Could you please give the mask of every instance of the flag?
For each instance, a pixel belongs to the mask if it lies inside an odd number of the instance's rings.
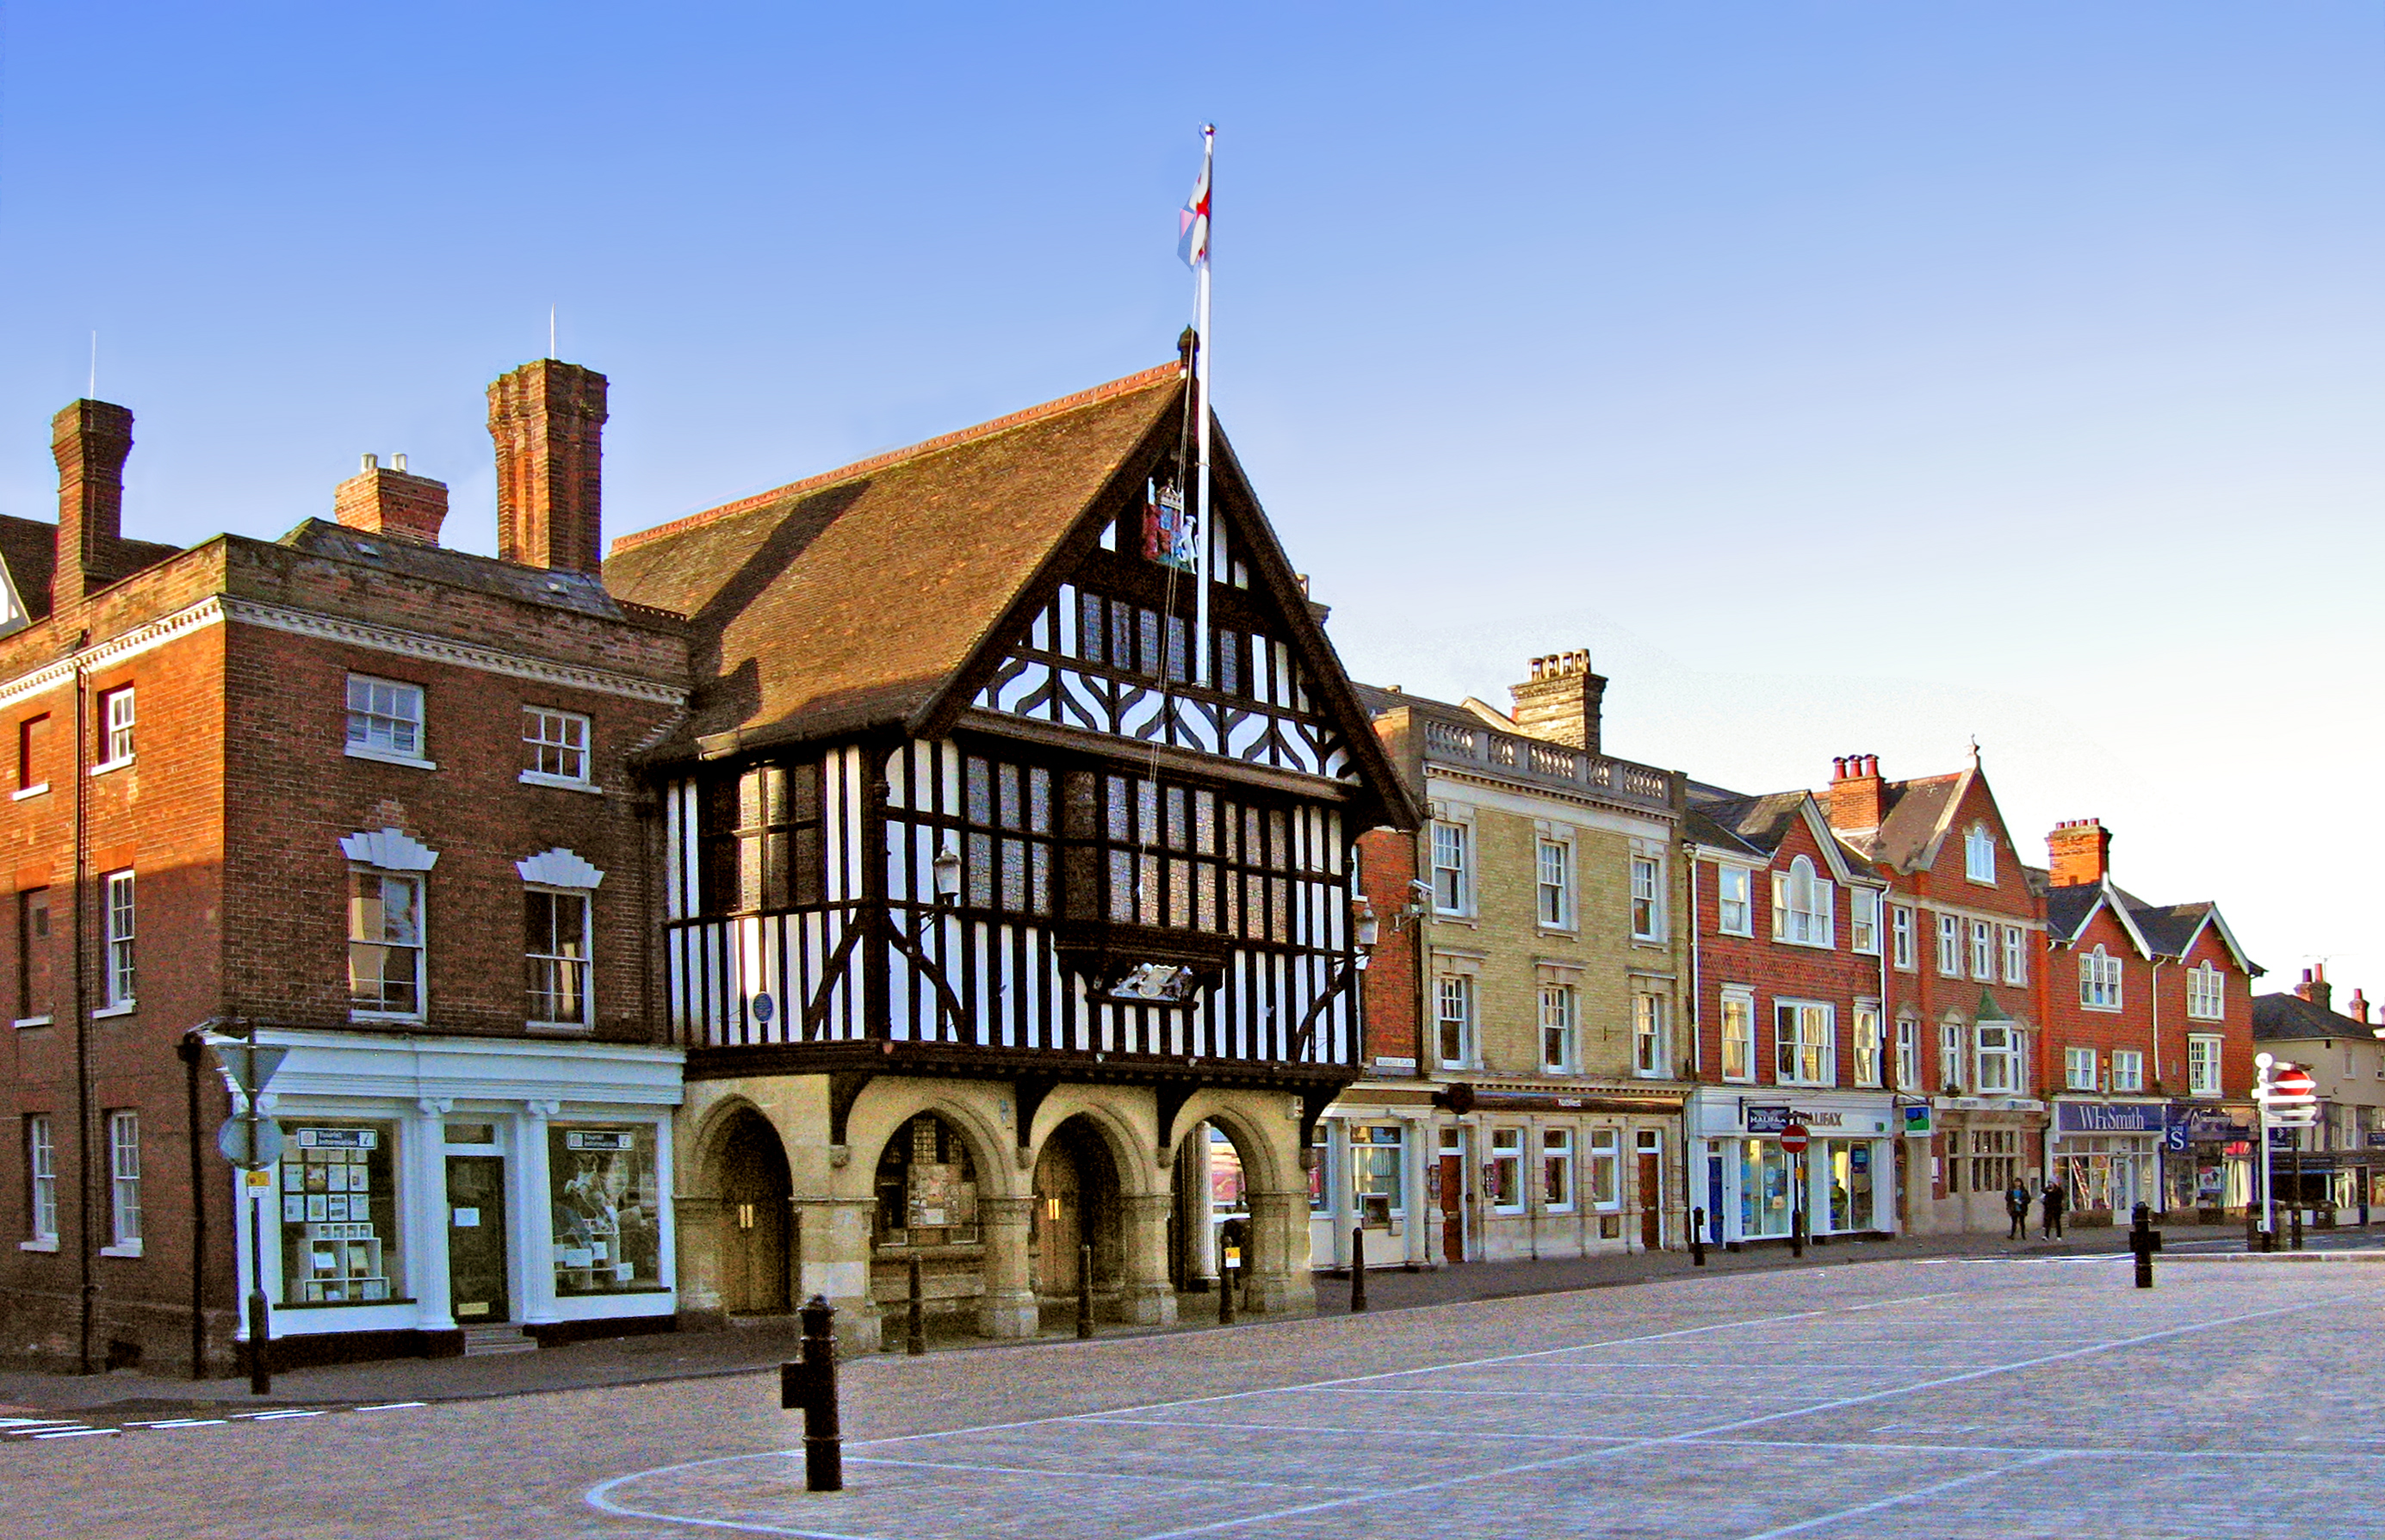
[[[1214,130],[1204,128],[1205,148],[1204,164],[1190,198],[1180,213],[1179,255],[1189,267],[1197,269],[1209,259],[1212,159]]]

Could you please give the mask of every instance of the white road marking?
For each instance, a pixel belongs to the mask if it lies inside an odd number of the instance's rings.
[[[1769,1540],[1937,1496],[2003,1475],[2073,1457],[2069,1451],[2048,1450],[2023,1460],[1942,1482],[1931,1485],[1742,1537],[1742,1540]]]
[[[984,1464],[900,1459],[877,1457],[854,1457],[850,1463],[1028,1476],[1046,1479],[1106,1481],[1165,1482],[1193,1485],[1230,1486],[1357,1493],[1367,1488],[1318,1483],[1250,1481],[1220,1477],[1192,1477],[1138,1472],[1065,1471]]]

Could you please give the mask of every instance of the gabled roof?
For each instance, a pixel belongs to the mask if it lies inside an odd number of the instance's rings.
[[[1720,849],[1738,848],[1768,861],[1775,856],[1792,827],[1802,819],[1816,841],[1830,859],[1837,877],[1877,878],[1876,869],[1831,829],[1813,793],[1803,789],[1764,794],[1741,794],[1701,783],[1692,783],[1687,791],[1690,837]],[[1707,830],[1721,838],[1705,839]]]
[[[2369,1025],[2323,1008],[2291,992],[2254,996],[2253,1000],[2253,1037],[2257,1040],[2352,1038],[2371,1037],[2378,1029]]]
[[[1847,841],[1870,861],[1902,871],[1912,871],[1932,864],[1977,768],[1976,764],[1961,772],[1884,783],[1884,795],[1890,805],[1878,828],[1867,835],[1851,833]]]
[[[2110,912],[2141,957],[2153,958],[2158,950],[2138,920],[2134,905],[2127,901],[2128,896],[2108,883],[2050,886],[2044,893],[2049,939],[2057,944],[2075,944],[2097,912]]]
[[[2130,938],[2142,957],[2184,959],[2205,928],[2214,928],[2241,969],[2254,977],[2266,972],[2243,954],[2214,902],[2201,901],[2171,905],[2154,905],[2106,880],[2103,882],[2046,887],[2044,894],[2049,938],[2057,944],[2075,944],[2097,911],[2108,910]]]
[[[1172,363],[903,450],[894,451],[616,540],[605,562],[605,583],[618,598],[686,615],[694,634],[699,685],[691,719],[660,755],[724,754],[752,744],[825,738],[880,727],[919,736],[944,730],[999,662],[1004,649],[1129,501],[1161,452],[1177,444],[1188,405],[1181,365]],[[1414,823],[1410,802],[1220,430],[1213,429],[1213,505],[1249,559],[1251,584],[1272,601],[1308,669],[1318,710],[1339,724],[1367,783],[1393,822]]]

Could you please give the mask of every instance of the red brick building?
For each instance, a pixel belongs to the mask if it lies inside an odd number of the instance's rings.
[[[2252,981],[2263,972],[2243,954],[2215,903],[2153,905],[2117,887],[2109,875],[2112,834],[2096,819],[2063,823],[2048,836],[2049,866],[2044,874],[2047,928],[2039,1076],[2053,1104],[2046,1167],[2067,1188],[2074,1211],[2124,1223],[2138,1201],[2180,1219],[2242,1207],[2254,1067]]]
[[[67,1366],[230,1364],[246,1273],[248,1213],[258,1211],[280,1360],[461,1349],[466,1327],[551,1336],[668,1323],[675,1309],[667,1127],[680,1094],[680,1052],[659,1044],[648,913],[652,809],[631,782],[629,759],[680,720],[689,669],[681,623],[613,600],[599,572],[601,375],[543,359],[492,386],[502,558],[442,550],[444,485],[373,458],[334,494],[337,523],[310,518],[276,541],[224,535],[185,550],[124,538],[121,480],[131,413],[82,400],[54,419],[59,522],[0,517],[0,551],[22,613],[0,644],[0,740],[15,757],[0,839],[11,944],[0,951],[13,1126],[0,1151],[10,1244],[0,1250],[0,1344],[9,1357]],[[234,1204],[234,1174],[210,1146],[234,1099],[194,1034],[204,1027],[285,1051],[263,1103],[290,1136],[261,1204]]]
[[[1800,1223],[1808,1235],[1892,1233],[1904,1227],[1898,1198],[1902,1122],[1896,1093],[1918,1091],[1917,1068],[1899,1056],[1885,1026],[1884,878],[1835,835],[1817,798],[1804,789],[1754,796],[1693,787],[1682,838],[1689,848],[1694,936],[1694,1078],[1700,1083],[1686,1110],[1693,1205],[1705,1209],[1707,1236],[1717,1244],[1786,1239]],[[1802,1160],[1784,1152],[1779,1134],[1792,1122],[1808,1129],[1812,1143]]]
[[[1971,764],[1957,773],[1898,781],[1881,776],[1876,755],[1837,760],[1824,803],[1834,832],[1889,880],[1884,1001],[1897,1061],[1916,1065],[1920,1078],[1909,1114],[1905,1211],[1912,1231],[2001,1230],[2008,1223],[2003,1194],[2017,1180],[2035,1189],[2042,1185],[2042,1133],[2045,1109],[2032,1073],[2038,1028],[2043,904],[2010,838],[1975,751]]]

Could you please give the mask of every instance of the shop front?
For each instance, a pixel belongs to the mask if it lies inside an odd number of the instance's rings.
[[[2215,1223],[2241,1215],[2253,1191],[2254,1121],[2250,1106],[2176,1103],[2169,1105],[2164,1132],[2161,1166],[2163,1209],[2174,1220]]]
[[[1898,1230],[1895,1146],[1901,1125],[1893,1097],[1884,1093],[1807,1090],[1729,1094],[1709,1087],[1694,1092],[1687,1113],[1692,1144],[1692,1206],[1704,1209],[1708,1241],[1727,1245],[1788,1239],[1801,1220],[1808,1236],[1892,1234]],[[1782,1136],[1792,1124],[1805,1128],[1809,1141],[1803,1154],[1792,1154],[1782,1145]]]
[[[671,1328],[677,1310],[668,1124],[681,1096],[679,1050],[607,1044],[424,1037],[261,1028],[259,1045],[287,1050],[260,1103],[285,1138],[278,1163],[244,1179],[235,1234],[241,1296],[251,1288],[254,1256],[273,1308],[274,1360],[282,1366],[394,1356],[445,1356],[461,1351],[468,1327],[545,1342]]]
[[[2054,1179],[2067,1191],[2069,1211],[2079,1222],[2127,1223],[2139,1201],[2156,1211],[2162,1208],[2162,1150],[2169,1112],[2166,1102],[2057,1099],[2054,1105],[2049,1156]]]

